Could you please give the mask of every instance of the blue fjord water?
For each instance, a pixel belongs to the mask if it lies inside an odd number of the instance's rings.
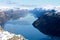
[[[46,37],[47,36],[43,34],[35,28],[34,28],[32,24],[36,19],[37,18],[32,17],[34,16],[29,15],[27,16],[26,17],[21,19],[13,20],[10,21],[5,24],[5,28],[4,29],[8,31],[16,34],[20,34],[24,36],[26,38],[30,40],[39,40]]]

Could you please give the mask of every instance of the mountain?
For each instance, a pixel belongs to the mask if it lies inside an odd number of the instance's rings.
[[[53,37],[60,37],[60,12],[55,13],[57,12],[46,12],[49,14],[45,14],[37,19],[37,20],[33,22],[33,26],[39,30],[41,32],[46,35]]]

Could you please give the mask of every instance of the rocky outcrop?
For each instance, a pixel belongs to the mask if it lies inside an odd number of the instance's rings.
[[[11,33],[7,31],[4,31],[0,25],[0,40],[28,40],[21,35],[18,35]]]
[[[38,29],[38,30],[46,35],[53,36],[55,36],[60,37],[60,12],[56,13],[49,13],[42,16],[35,21],[34,20],[33,26]]]

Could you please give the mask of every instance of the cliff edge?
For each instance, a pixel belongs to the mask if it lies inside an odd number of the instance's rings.
[[[21,35],[17,35],[9,32],[2,29],[0,25],[0,40],[28,40]]]

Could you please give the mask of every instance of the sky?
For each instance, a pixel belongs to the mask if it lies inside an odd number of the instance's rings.
[[[0,6],[17,6],[21,7],[19,6],[30,7],[38,7],[46,5],[51,5],[60,6],[60,0],[0,0]]]

